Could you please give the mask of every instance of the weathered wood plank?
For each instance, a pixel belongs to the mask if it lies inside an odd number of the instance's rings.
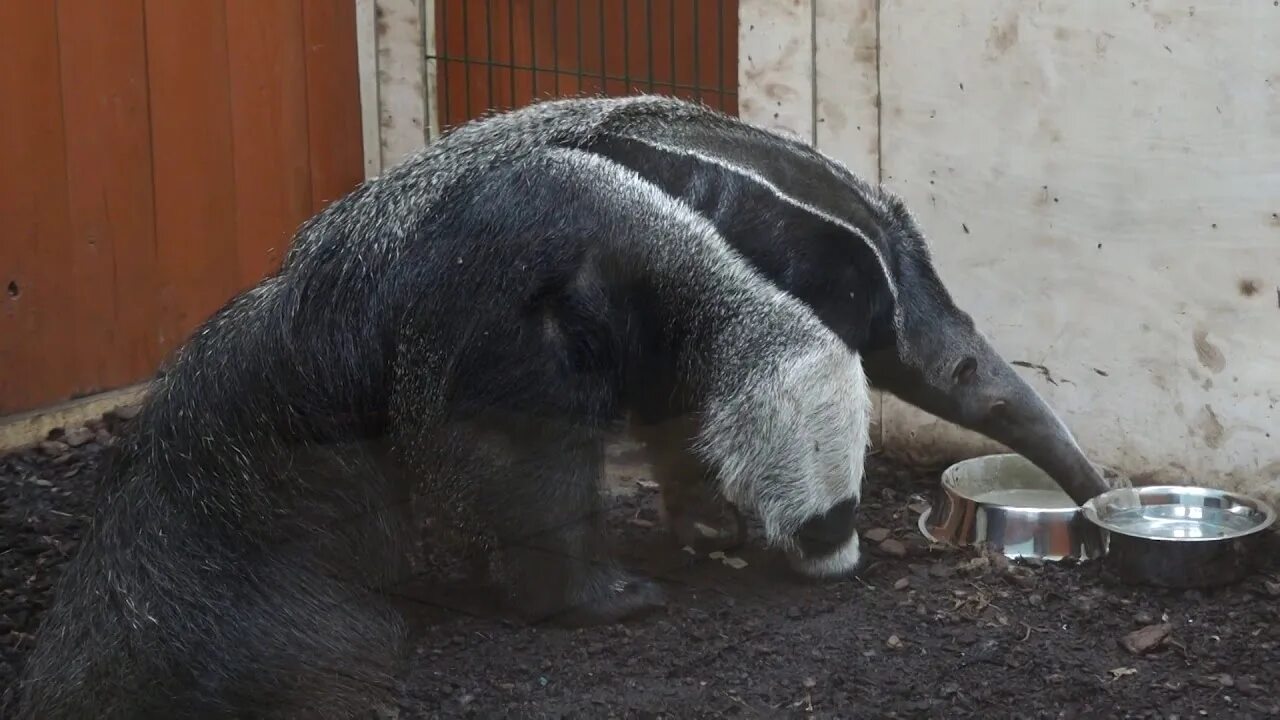
[[[0,47],[5,49],[4,63],[0,63],[0,169],[0,215],[4,240],[0,244],[0,414],[60,399],[78,383],[76,353],[77,347],[76,294],[70,289],[66,262],[71,250],[71,229],[68,216],[68,191],[56,5],[43,2],[0,2]]]
[[[359,73],[357,63],[356,5],[349,0],[304,0],[302,6],[305,49],[305,66],[311,197],[311,209],[316,212],[353,189],[363,180],[362,138]]]
[[[312,203],[307,86],[302,0],[227,0],[227,39],[235,183],[238,273],[237,290],[254,284],[277,269],[296,226],[311,214]]]
[[[1210,4],[1155,0],[1133,3],[1047,1],[1032,10],[1016,0],[946,3],[923,0],[882,0],[883,166],[887,183],[905,195],[929,234],[943,277],[1007,358],[1046,367],[1026,374],[1066,419],[1094,459],[1148,479],[1244,486],[1280,499],[1280,405],[1277,289],[1280,285],[1280,174],[1280,61],[1258,48],[1280,48],[1280,13],[1272,4],[1239,1]],[[887,403],[885,432],[928,458],[991,449],[966,433]]]
[[[200,323],[231,297],[239,283],[236,243],[236,203],[225,5],[219,0],[201,0],[178,4],[162,0],[145,0],[148,70],[151,95],[152,142],[159,283],[159,336],[164,351],[174,349]]]

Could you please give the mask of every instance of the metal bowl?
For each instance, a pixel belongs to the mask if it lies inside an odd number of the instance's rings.
[[[1265,552],[1266,531],[1276,520],[1276,511],[1262,501],[1226,491],[1188,486],[1149,486],[1114,489],[1087,501],[1081,510],[1085,518],[1099,528],[1108,564],[1123,580],[1172,588],[1194,588],[1230,584],[1248,575]]]
[[[919,518],[919,530],[932,542],[956,545],[985,544],[1011,558],[1022,557],[1056,561],[1071,558],[1082,560],[1094,559],[1103,552],[1099,529],[1083,519],[1081,509],[1046,473],[1020,455],[1009,453],[985,456],[959,462],[944,470],[936,502]]]

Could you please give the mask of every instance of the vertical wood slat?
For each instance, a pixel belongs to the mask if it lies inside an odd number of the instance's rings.
[[[318,211],[355,188],[363,179],[362,125],[358,65],[353,59],[357,56],[355,5],[351,0],[302,0],[305,49],[307,114],[312,212]]]
[[[309,152],[305,57],[302,0],[226,0],[228,70],[231,104],[232,146],[234,164],[238,273],[236,291],[250,286],[276,270],[295,228],[311,214],[312,196]]]
[[[738,60],[739,56],[738,35],[738,26],[739,4],[738,0],[722,0],[722,5],[718,9],[717,25],[721,34],[717,41],[720,54],[716,61],[716,84],[721,90],[721,110],[735,116],[739,114],[738,99]]]
[[[146,0],[148,66],[151,95],[158,270],[162,279],[159,298],[161,340],[166,352],[181,343],[198,324],[226,302],[239,277],[236,242],[237,220],[226,10],[221,0],[192,0],[178,4],[167,0]]]
[[[68,310],[78,318],[76,393],[84,393],[131,384],[147,374],[161,357],[156,331],[155,284],[156,256],[143,0],[116,0],[112,2],[57,3],[62,96],[65,109],[66,164],[72,244],[66,299],[75,305]]]
[[[63,126],[64,114],[60,89],[59,43],[55,4],[46,2],[0,2],[0,45],[5,55],[0,66],[0,213],[5,241],[0,243],[0,393],[0,407],[25,407],[57,389],[73,387],[76,324],[62,271],[69,255],[70,234]]]

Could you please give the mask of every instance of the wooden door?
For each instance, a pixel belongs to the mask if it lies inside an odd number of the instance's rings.
[[[145,380],[163,358],[220,305],[276,268],[294,230],[307,216],[356,186],[363,177],[354,9],[352,0],[19,0],[0,2],[0,287],[0,416]]]

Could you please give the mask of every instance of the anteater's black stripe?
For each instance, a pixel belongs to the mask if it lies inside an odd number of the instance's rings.
[[[696,122],[678,122],[644,127],[642,131],[626,131],[620,133],[649,144],[689,154],[700,155],[764,179],[790,200],[812,208],[854,228],[876,247],[878,254],[884,257],[888,253],[880,229],[890,222],[892,213],[879,191],[815,149],[802,143],[732,119],[717,123]]]
[[[853,350],[865,353],[891,340],[894,312],[894,289],[879,249],[859,230],[782,192],[772,180],[694,152],[658,146],[646,139],[612,135],[598,136],[586,149],[625,165],[709,219],[728,242],[768,279],[810,306],[822,321]],[[801,175],[788,166],[787,175],[793,183]]]

